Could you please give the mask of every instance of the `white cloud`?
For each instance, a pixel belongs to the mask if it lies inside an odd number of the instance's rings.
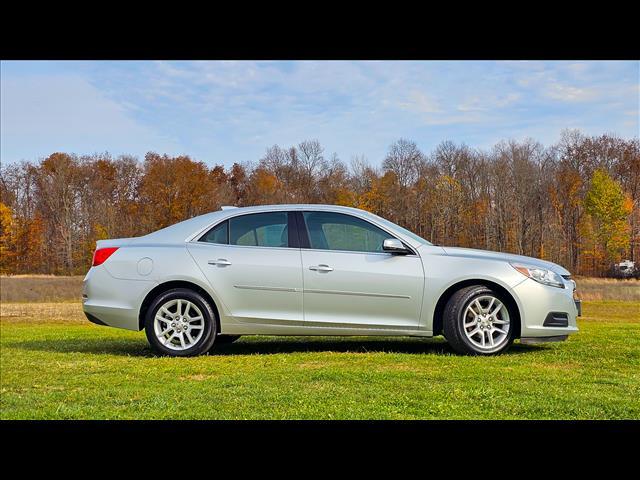
[[[150,127],[137,122],[123,105],[107,98],[83,78],[75,75],[24,75],[1,79],[1,137],[3,162],[23,159],[34,159],[58,151],[85,153],[109,151],[115,153],[134,152],[140,155],[144,154],[145,144],[150,149],[180,150],[176,141],[158,134]]]
[[[95,62],[80,70],[70,63],[58,68],[64,75],[41,74],[28,77],[14,72],[2,76],[2,158],[31,157],[33,151],[48,153],[54,149],[87,153],[105,150],[140,154],[149,149],[170,153],[187,153],[210,163],[257,160],[271,144],[291,145],[307,138],[318,138],[329,152],[337,151],[343,159],[363,152],[375,163],[384,156],[387,146],[400,136],[415,139],[425,150],[444,139],[480,144],[516,134],[547,140],[568,125],[580,125],[592,132],[614,130],[624,136],[637,132],[638,117],[627,113],[638,106],[638,64],[602,62],[418,62],[348,61],[257,62],[241,61],[209,62]]]
[[[441,113],[442,111],[438,101],[434,98],[421,91],[413,90],[408,96],[407,100],[399,103],[399,106],[406,109],[413,110],[420,113],[428,114]]]
[[[509,106],[521,99],[522,95],[518,93],[512,92],[505,95],[501,95],[495,96],[496,95],[473,96],[465,100],[460,104],[458,105],[457,110],[464,112],[468,112],[491,111]]]
[[[598,88],[582,88],[557,82],[550,83],[544,91],[544,95],[552,99],[557,100],[571,102],[584,102],[594,100],[599,94]]]

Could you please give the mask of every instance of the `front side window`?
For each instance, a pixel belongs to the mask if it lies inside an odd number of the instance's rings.
[[[370,223],[359,218],[344,214],[329,212],[303,212],[311,249],[335,250],[365,252],[383,252],[383,241],[388,238],[394,238],[390,234]]]
[[[374,214],[368,213],[368,214],[376,219],[380,223],[392,229],[399,231],[405,235],[412,239],[418,243],[428,245],[432,245],[434,244],[419,236],[413,232],[394,223],[382,217],[380,217]]]
[[[229,219],[229,245],[269,247],[289,247],[288,234],[288,216],[286,212],[270,212],[268,213],[263,213],[244,215]]]

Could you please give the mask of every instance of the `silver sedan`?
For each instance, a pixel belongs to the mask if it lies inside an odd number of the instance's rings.
[[[577,330],[576,317],[580,315],[580,304],[575,295],[575,283],[563,266],[534,258],[472,249],[437,246],[386,219],[358,209],[324,205],[275,205],[243,208],[227,207],[140,237],[99,241],[83,285],[83,308],[88,320],[98,324],[139,331],[144,329],[151,346],[162,355],[185,356],[204,354],[217,344],[232,342],[242,335],[323,335],[444,336],[453,349],[463,354],[488,355],[505,351],[518,337],[523,344],[564,340]]]

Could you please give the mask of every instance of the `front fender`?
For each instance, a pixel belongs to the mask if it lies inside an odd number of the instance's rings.
[[[481,283],[486,282],[497,284],[509,293],[517,304],[519,311],[523,311],[522,303],[514,288],[527,279],[522,274],[518,272],[506,261],[451,257],[436,251],[430,254],[422,253],[425,275],[425,290],[424,297],[425,301],[420,324],[425,330],[433,332],[436,307],[439,301],[446,292],[457,285],[469,284],[474,281]]]

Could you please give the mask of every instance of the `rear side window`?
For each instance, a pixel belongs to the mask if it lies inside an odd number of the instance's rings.
[[[382,246],[385,239],[393,238],[390,234],[366,221],[349,215],[331,212],[303,212],[311,248],[316,249],[364,252],[383,252]]]
[[[228,221],[224,221],[211,229],[202,237],[201,237],[199,241],[203,242],[219,244],[228,244]]]
[[[270,212],[254,214],[244,215],[229,219],[229,244],[233,245],[267,247],[289,247],[288,230],[288,216],[286,212]]]

